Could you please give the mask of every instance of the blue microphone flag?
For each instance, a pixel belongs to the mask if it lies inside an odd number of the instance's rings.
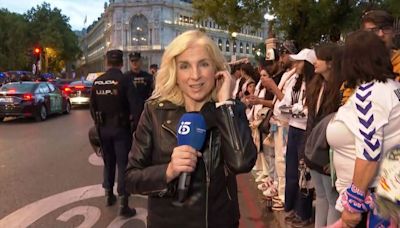
[[[177,135],[178,145],[190,145],[195,149],[199,151],[203,147],[206,136],[206,125],[204,117],[199,113],[193,112],[183,114],[179,122],[179,125],[177,130],[178,134]]]

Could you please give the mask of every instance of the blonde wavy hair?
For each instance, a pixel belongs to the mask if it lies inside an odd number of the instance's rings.
[[[165,51],[162,58],[161,65],[156,77],[155,88],[150,99],[167,100],[177,105],[184,106],[184,99],[183,94],[177,83],[177,72],[176,57],[193,45],[199,45],[205,48],[213,63],[215,68],[215,72],[225,70],[229,71],[229,67],[224,57],[215,43],[204,32],[197,30],[189,30],[176,37],[168,46]],[[209,98],[217,101],[215,86]]]

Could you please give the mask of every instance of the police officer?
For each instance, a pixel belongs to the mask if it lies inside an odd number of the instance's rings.
[[[135,88],[135,97],[137,97],[138,106],[136,108],[138,116],[134,116],[134,126],[137,126],[138,121],[141,114],[143,110],[145,101],[150,97],[153,90],[153,76],[147,72],[141,70],[141,55],[139,52],[135,52],[130,54],[129,53],[130,67],[131,70],[125,72],[125,76],[129,78]]]
[[[111,50],[106,53],[108,70],[94,81],[91,94],[91,99],[90,108],[92,116],[95,122],[100,139],[103,153],[104,166],[103,175],[104,175],[103,186],[105,190],[106,200],[106,205],[111,206],[117,201],[113,191],[116,163],[118,167],[118,186],[117,190],[120,200],[119,216],[130,217],[136,215],[136,210],[129,208],[128,203],[129,196],[125,190],[124,172],[127,165],[128,154],[132,146],[131,122],[132,118],[135,114],[135,101],[134,88],[128,78],[124,76],[120,69],[123,65],[123,54],[121,50]]]
[[[158,70],[158,65],[156,64],[151,64],[149,68],[150,69],[150,73],[153,77],[153,79],[154,79]]]

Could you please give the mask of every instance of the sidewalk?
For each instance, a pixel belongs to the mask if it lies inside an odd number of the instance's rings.
[[[292,227],[284,222],[284,211],[277,212],[267,209],[264,197],[261,192],[257,189],[257,185],[252,174],[248,173],[237,176],[238,190],[239,203],[241,216],[240,224],[239,228],[288,228]],[[313,228],[315,224],[312,224],[304,228]]]

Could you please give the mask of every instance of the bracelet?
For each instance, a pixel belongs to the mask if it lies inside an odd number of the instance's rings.
[[[348,188],[341,194],[340,199],[344,208],[348,211],[352,213],[360,213],[367,212],[375,208],[374,202],[374,198],[373,194],[369,193],[365,196],[366,194],[361,190],[353,184]]]
[[[217,108],[223,105],[234,105],[235,103],[235,101],[231,100],[225,100],[227,101],[217,102],[215,104],[216,108]]]

